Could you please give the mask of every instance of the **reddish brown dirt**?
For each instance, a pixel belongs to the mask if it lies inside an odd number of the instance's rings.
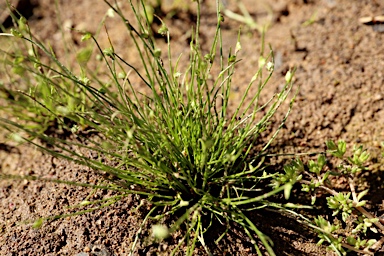
[[[272,95],[283,82],[285,73],[291,68],[296,67],[295,88],[299,88],[294,107],[284,128],[272,145],[274,152],[304,152],[323,151],[327,140],[345,139],[349,144],[362,143],[373,153],[372,162],[376,168],[362,175],[370,189],[368,209],[382,214],[384,168],[381,164],[379,147],[384,138],[384,92],[382,88],[384,81],[384,34],[374,30],[372,26],[360,24],[359,17],[383,15],[384,2],[376,0],[351,1],[347,0],[280,0],[273,4],[265,4],[273,1],[261,1],[243,0],[252,17],[261,22],[268,20],[268,13],[272,14],[270,27],[266,35],[266,42],[272,45],[276,58],[275,75],[265,93],[266,97]],[[80,187],[39,181],[15,180],[0,180],[0,255],[127,255],[146,212],[145,204],[136,211],[141,199],[132,195],[108,208],[69,218],[65,218],[51,222],[38,229],[32,229],[29,222],[39,217],[72,212],[65,207],[80,203],[90,195],[92,190]],[[96,31],[108,7],[101,1],[60,1],[57,11],[54,0],[34,0],[33,15],[28,19],[32,30],[39,38],[50,43],[58,54],[63,56],[59,23],[80,30]],[[99,178],[83,167],[47,156],[28,146],[14,147],[7,139],[2,139],[0,146],[0,171],[7,174],[34,175],[56,179],[93,183],[97,183]],[[288,217],[265,211],[255,213],[254,222],[275,241],[274,247],[278,255],[333,255],[322,247],[316,245],[317,239],[315,235]],[[242,95],[242,91],[257,69],[260,41],[260,34],[237,22],[226,18],[223,28],[224,51],[235,47],[239,25],[243,26],[242,49],[240,56],[243,60],[239,65],[234,80],[235,92],[233,97],[234,101]],[[164,19],[170,28],[175,56],[188,50],[188,40],[194,12],[192,8],[184,11],[180,10],[172,19]],[[254,249],[244,234],[235,226],[221,246],[215,249],[215,255],[254,255]],[[205,1],[202,22],[202,39],[203,49],[208,46],[216,25],[214,1]],[[106,25],[117,50],[125,57],[129,56],[127,49],[129,42],[118,19],[107,18]],[[139,241],[136,255],[166,255],[179,239],[175,237],[165,243],[153,244]],[[82,46],[78,34],[65,30],[66,39]],[[98,191],[94,198],[110,196],[111,192]],[[144,226],[143,237],[148,237],[149,226]],[[101,31],[100,41],[107,46],[106,38]],[[231,3],[228,8],[239,13],[235,4]],[[199,247],[195,255],[204,255],[204,251]],[[278,120],[285,114],[282,110],[277,115]],[[129,7],[126,3],[123,9],[129,13]]]

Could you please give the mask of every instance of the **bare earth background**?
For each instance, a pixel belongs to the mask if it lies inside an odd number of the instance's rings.
[[[286,152],[290,153],[324,151],[327,139],[345,139],[349,145],[356,143],[366,145],[372,154],[372,170],[362,175],[362,181],[370,188],[368,209],[379,216],[384,213],[383,205],[384,193],[383,187],[384,169],[380,155],[380,144],[384,139],[384,43],[384,34],[374,30],[372,26],[363,25],[358,21],[360,17],[384,15],[384,0],[289,0],[269,1],[243,0],[245,5],[256,21],[264,22],[271,17],[272,23],[266,34],[266,43],[270,43],[276,55],[276,66],[275,75],[265,93],[266,98],[276,92],[283,82],[286,71],[296,66],[295,89],[300,88],[293,109],[284,128],[272,146],[273,152]],[[53,221],[36,230],[24,222],[35,220],[40,217],[71,212],[66,207],[80,203],[90,195],[91,189],[39,181],[0,180],[0,255],[68,255],[87,256],[127,255],[147,211],[146,203],[139,207],[141,200],[137,195],[129,197],[108,208],[77,216]],[[103,1],[60,0],[33,0],[28,9],[32,11],[28,20],[33,33],[39,38],[50,43],[59,56],[64,56],[60,26],[64,27],[65,39],[74,43],[74,50],[83,46],[79,39],[80,35],[66,28],[71,27],[80,30],[96,31],[108,8]],[[10,141],[0,137],[0,171],[9,174],[34,175],[50,178],[83,182],[97,183],[99,178],[83,167],[45,155],[28,146],[13,147]],[[334,255],[316,244],[316,236],[290,218],[266,211],[254,213],[253,219],[258,225],[275,243],[274,247],[278,255]],[[241,42],[243,48],[240,54],[242,59],[234,79],[234,105],[257,68],[260,44],[260,34],[243,25]],[[175,56],[189,49],[189,33],[194,22],[195,9],[191,8],[184,10],[179,9],[173,17],[164,20],[170,29]],[[221,245],[215,249],[215,255],[253,255],[255,251],[248,239],[237,226],[233,228]],[[120,21],[116,18],[106,18],[106,24],[116,49],[132,63],[138,62],[129,54],[130,42]],[[150,225],[145,225],[136,255],[167,255],[178,241],[177,235],[161,244],[152,243],[148,237]],[[216,26],[215,1],[208,0],[203,3],[202,34],[203,50],[208,48]],[[235,46],[240,23],[226,18],[223,31],[225,51]],[[111,192],[97,191],[92,197],[98,199],[108,196]],[[228,8],[235,12],[240,12],[233,1],[228,0]],[[171,12],[171,1],[165,1],[164,12]],[[100,41],[107,45],[104,29],[101,29]],[[130,14],[128,4],[123,4],[128,18]],[[196,248],[196,255],[204,255],[202,248]],[[284,114],[283,108],[276,118],[282,118]],[[328,212],[316,212],[327,217]],[[159,39],[159,44],[164,46],[164,40]],[[312,19],[313,23],[305,25],[307,21]]]

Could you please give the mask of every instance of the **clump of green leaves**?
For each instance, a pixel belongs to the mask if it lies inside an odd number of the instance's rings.
[[[223,55],[221,29],[223,18],[217,1],[217,27],[210,51],[204,55],[199,42],[200,2],[196,1],[198,17],[190,47],[190,56],[184,72],[180,71],[179,60],[173,62],[169,32],[164,22],[160,32],[168,42],[167,65],[164,64],[161,50],[157,48],[151,30],[151,14],[147,12],[143,0],[136,5],[129,1],[138,25],[133,25],[124,15],[118,5],[106,4],[123,20],[141,62],[141,67],[132,66],[129,59],[122,58],[113,45],[103,49],[92,34],[85,33],[83,39],[93,40],[110,75],[105,82],[84,72],[78,77],[68,68],[42,43],[15,31],[12,35],[28,42],[31,48],[41,50],[56,66],[44,65],[42,61],[35,61],[35,54],[28,58],[28,62],[37,63],[46,71],[30,68],[25,71],[35,75],[34,79],[43,83],[34,89],[34,95],[26,94],[39,109],[27,109],[22,113],[39,115],[40,108],[55,118],[60,116],[55,111],[60,107],[65,108],[66,126],[75,133],[79,123],[95,131],[95,136],[76,135],[81,141],[64,139],[43,135],[31,127],[4,118],[0,119],[2,126],[13,132],[17,129],[25,133],[24,140],[57,157],[63,157],[92,168],[110,181],[109,185],[94,185],[95,188],[116,190],[124,194],[138,194],[146,197],[151,208],[145,220],[152,219],[160,224],[154,226],[154,236],[160,239],[183,227],[186,232],[173,252],[177,252],[182,244],[187,243],[185,255],[192,255],[198,241],[209,254],[210,250],[204,239],[204,234],[214,221],[220,221],[229,228],[217,238],[216,244],[222,239],[233,222],[241,225],[253,243],[258,254],[262,254],[254,239],[260,239],[269,255],[274,255],[270,240],[254,225],[244,212],[268,206],[268,199],[283,190],[287,199],[294,182],[300,178],[293,176],[270,187],[265,186],[265,181],[273,182],[274,175],[266,173],[263,160],[268,147],[282,126],[289,113],[289,109],[281,125],[264,144],[260,145],[258,141],[270,123],[271,119],[291,92],[293,71],[287,73],[285,86],[265,104],[259,103],[261,93],[270,80],[274,68],[272,50],[266,55],[262,46],[259,63],[250,82],[244,86],[245,92],[231,117],[229,113],[229,102],[234,73],[241,45],[239,39],[234,52],[229,52],[228,59]],[[74,102],[69,107],[51,96],[57,93],[69,98],[64,102]],[[169,216],[179,216],[170,227],[165,227],[161,222]],[[32,139],[36,137],[56,147],[56,151],[41,145]],[[219,65],[220,69],[218,75],[211,72],[213,65]],[[247,99],[249,91],[253,86],[257,88],[256,93]],[[96,160],[84,152],[94,152],[99,156]],[[62,83],[74,86],[69,90],[62,89]],[[100,159],[108,159],[116,165],[110,165]],[[43,222],[40,218],[35,226],[41,226]],[[260,151],[251,154],[256,145]],[[139,84],[147,89],[141,91]],[[80,96],[72,92],[81,92]]]
[[[368,193],[368,189],[362,191],[358,193],[356,190],[356,185],[360,172],[368,170],[367,165],[370,155],[362,146],[354,146],[351,156],[346,156],[347,148],[345,141],[340,140],[337,144],[330,140],[326,144],[328,149],[327,153],[333,157],[337,158],[339,161],[335,169],[328,168],[326,156],[323,154],[318,156],[317,161],[310,160],[305,168],[300,159],[295,160],[290,166],[290,171],[277,177],[276,180],[280,182],[293,179],[290,177],[300,177],[293,180],[301,183],[302,190],[312,194],[312,204],[316,204],[316,192],[321,189],[330,195],[326,197],[328,207],[332,212],[332,216],[334,216],[334,224],[320,216],[311,221],[300,215],[305,221],[311,227],[317,232],[320,239],[318,245],[327,242],[330,248],[340,255],[346,255],[348,251],[353,251],[364,254],[373,255],[373,251],[378,249],[382,243],[383,238],[378,241],[368,236],[367,231],[384,234],[384,226],[380,223],[378,218],[366,210],[364,207],[367,201],[362,199]],[[334,182],[342,177],[346,179],[349,192],[343,191],[338,191],[333,187]],[[342,223],[337,219],[341,217]]]

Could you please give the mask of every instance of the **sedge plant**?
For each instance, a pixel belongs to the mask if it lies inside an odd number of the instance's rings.
[[[158,32],[165,37],[168,47],[165,59],[154,41],[150,25],[153,18],[146,12],[144,0],[136,4],[129,0],[135,22],[127,19],[117,3],[106,3],[124,23],[141,62],[141,67],[135,66],[121,56],[112,43],[104,49],[92,33],[84,33],[83,40],[93,40],[100,58],[109,72],[107,82],[84,71],[78,76],[62,63],[48,46],[16,29],[5,35],[13,36],[14,40],[27,41],[31,50],[30,57],[22,59],[31,63],[33,67],[25,71],[32,73],[34,82],[38,84],[33,95],[29,91],[12,93],[26,96],[29,103],[45,110],[45,114],[59,120],[62,128],[71,131],[74,136],[70,139],[45,134],[23,123],[1,118],[0,123],[15,138],[32,144],[44,151],[89,167],[102,175],[106,181],[102,185],[67,182],[72,184],[119,191],[119,196],[111,198],[111,203],[128,194],[144,195],[151,208],[143,223],[151,219],[159,224],[153,226],[154,237],[164,239],[178,229],[184,230],[183,236],[172,253],[176,253],[185,244],[185,255],[193,255],[198,243],[209,255],[211,251],[203,236],[214,221],[229,227],[231,223],[239,224],[252,242],[258,254],[263,255],[256,240],[261,241],[265,251],[275,256],[271,242],[246,215],[247,211],[267,207],[269,198],[283,191],[288,199],[292,184],[288,182],[277,186],[267,186],[275,176],[266,172],[263,161],[268,147],[282,126],[292,107],[293,99],[287,112],[278,129],[260,146],[260,141],[276,112],[291,93],[293,70],[287,73],[285,86],[265,104],[260,104],[260,95],[267,85],[273,73],[273,51],[265,54],[262,46],[259,63],[250,82],[244,86],[245,93],[231,115],[229,107],[231,88],[241,46],[239,39],[234,51],[230,51],[227,57],[223,54],[221,28],[223,17],[217,0],[217,26],[210,50],[204,55],[199,40],[201,2],[196,1],[197,19],[190,44],[189,60],[184,72],[180,71],[180,57],[175,61],[171,53],[170,35],[165,22]],[[65,116],[51,110],[50,104],[60,105],[57,101],[50,102],[43,90],[58,91],[73,101],[73,106],[62,106]],[[39,52],[56,65],[46,65],[36,56]],[[95,132],[93,136],[85,135],[78,130],[81,125]],[[40,115],[35,109],[25,108],[22,113],[26,115]],[[100,204],[105,207],[109,202],[93,202],[85,201],[83,206]],[[53,217],[45,217],[35,222],[35,228]],[[173,224],[167,227],[162,224],[165,218],[173,218]],[[63,81],[74,86],[67,90],[60,89]],[[214,242],[219,243],[229,229],[224,232]],[[89,152],[97,153],[97,159],[89,157]],[[215,64],[220,68],[217,74],[212,71]],[[254,95],[247,95],[252,87],[256,88]],[[136,249],[133,243],[131,253]],[[79,97],[73,92],[81,92]],[[139,228],[137,239],[141,236]]]

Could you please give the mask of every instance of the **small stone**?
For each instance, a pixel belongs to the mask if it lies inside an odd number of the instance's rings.
[[[383,96],[380,94],[376,94],[373,99],[376,101],[379,101],[383,99]]]

